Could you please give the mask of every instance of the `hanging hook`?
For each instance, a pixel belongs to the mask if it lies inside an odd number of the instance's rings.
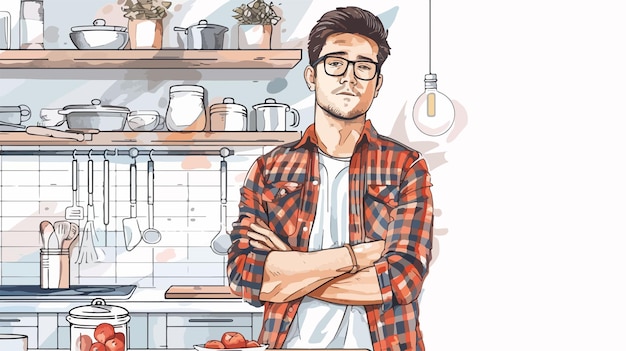
[[[105,149],[103,153],[103,157],[105,161],[106,160],[109,158],[107,158],[107,154],[109,150],[107,149]]]
[[[72,154],[73,160],[76,160],[76,155],[77,151],[78,150],[74,149]]]
[[[93,149],[90,149],[88,153],[88,159],[91,160],[92,154]]]
[[[131,149],[130,147],[128,154],[132,159],[133,163],[136,163],[136,158],[137,158],[139,154],[139,150],[137,148],[133,147]]]
[[[153,161],[152,155],[153,156],[154,149],[151,149],[149,153],[149,160],[152,161]]]
[[[115,156],[119,156],[118,152],[118,148],[115,148],[114,154]]]

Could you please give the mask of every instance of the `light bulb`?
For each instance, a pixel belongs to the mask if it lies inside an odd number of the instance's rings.
[[[453,124],[455,115],[454,106],[448,97],[437,90],[437,74],[425,74],[425,90],[416,101],[413,110],[413,118],[414,122],[420,131],[429,136],[438,136],[447,132]]]

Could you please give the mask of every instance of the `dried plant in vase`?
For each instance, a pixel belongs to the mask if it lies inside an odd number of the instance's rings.
[[[122,8],[125,17],[129,19],[129,25],[130,45],[131,49],[161,49],[162,45],[163,27],[163,20],[167,15],[167,10],[173,4],[169,1],[155,0],[126,0],[125,4]]]
[[[273,26],[277,24],[282,19],[276,13],[273,8],[273,2],[268,4],[262,0],[255,0],[247,4],[243,4],[233,10],[235,13],[234,18],[238,21],[239,35],[238,37],[239,49],[271,49],[271,39]]]

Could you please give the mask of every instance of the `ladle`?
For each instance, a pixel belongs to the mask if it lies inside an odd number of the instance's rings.
[[[232,242],[230,235],[227,230],[227,218],[226,214],[227,204],[227,165],[225,159],[229,151],[223,148],[220,152],[222,159],[220,166],[220,182],[221,204],[221,226],[219,231],[211,242],[211,248],[217,255],[227,255]]]
[[[142,232],[142,237],[145,242],[149,244],[154,244],[158,243],[161,239],[162,235],[158,230],[154,228],[154,163],[150,154],[150,158],[147,164],[147,185],[148,221],[148,228]]]

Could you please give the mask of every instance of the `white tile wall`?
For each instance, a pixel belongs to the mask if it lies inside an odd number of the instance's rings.
[[[225,284],[226,259],[211,252],[210,242],[220,229],[220,157],[194,156],[187,157],[163,156],[155,157],[155,227],[162,232],[162,241],[152,245],[141,242],[132,252],[125,249],[122,220],[129,216],[129,158],[124,156],[110,157],[110,220],[106,228],[103,222],[103,187],[102,156],[94,156],[94,202],[96,234],[95,245],[105,257],[102,262],[76,264],[78,248],[72,253],[71,284],[136,284],[142,287],[164,288],[174,284]],[[38,227],[42,220],[56,221],[64,219],[65,209],[71,205],[72,196],[71,181],[71,157],[21,156],[0,156],[0,284],[39,284],[39,251],[41,243]],[[267,148],[247,148],[228,158],[228,181],[227,227],[229,231],[238,214],[239,188],[250,166],[259,155],[270,150]],[[138,219],[141,229],[147,228],[147,198],[146,159],[140,156],[137,160],[138,178]],[[87,158],[79,155],[79,205],[85,208],[87,204]],[[86,221],[78,221],[82,231]]]

